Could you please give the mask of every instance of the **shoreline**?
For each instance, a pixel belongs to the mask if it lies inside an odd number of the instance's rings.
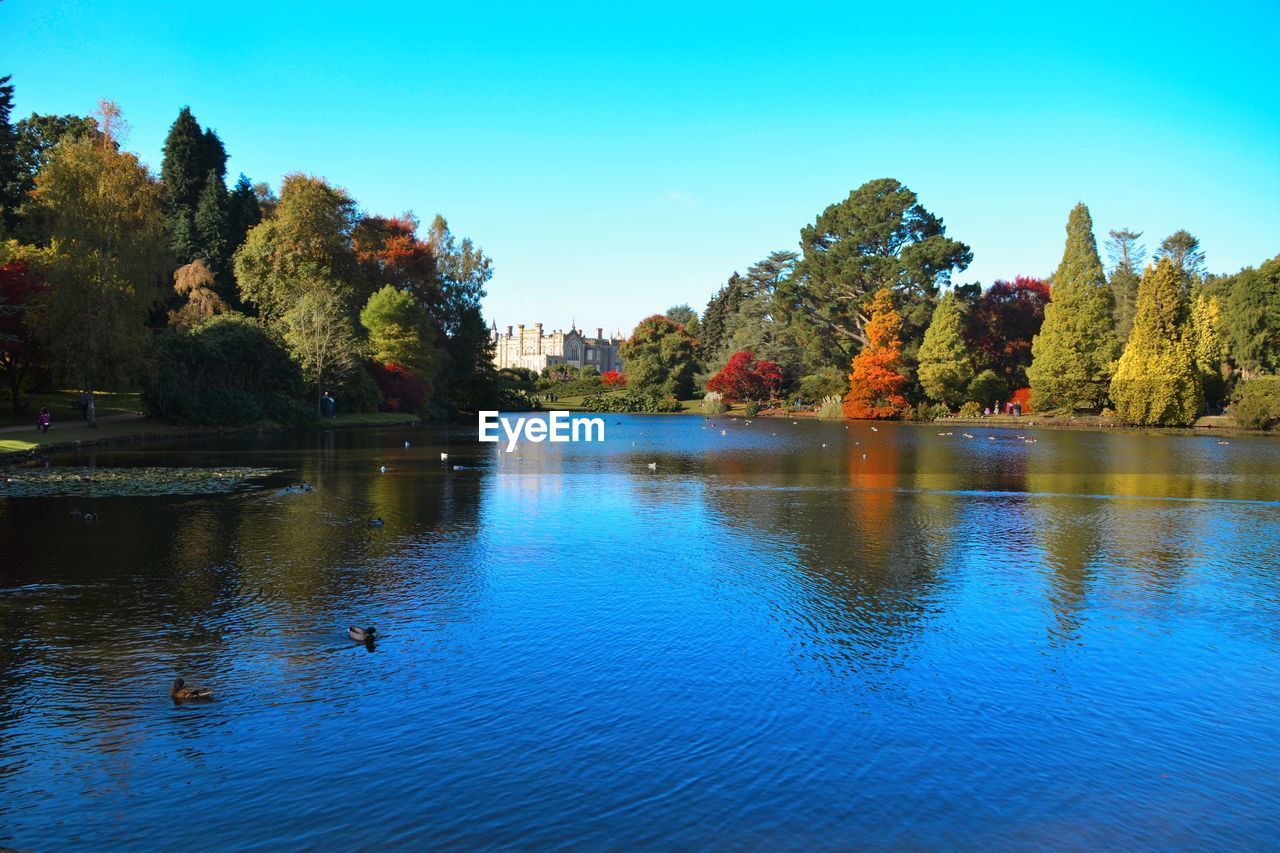
[[[334,429],[373,429],[400,426],[422,426],[425,422],[422,417],[410,416],[370,419],[369,415],[348,415],[354,420],[300,427],[269,423],[232,427],[186,426],[148,419],[140,420],[146,428],[120,434],[52,441],[24,449],[0,451],[0,465],[19,465],[47,455],[101,447],[177,439],[257,433],[298,432],[317,432]],[[929,421],[892,420],[845,420],[850,423],[870,424],[889,423],[911,426],[936,428],[946,426],[993,428],[1006,430],[1043,429],[1108,433],[1138,432],[1152,434],[1280,437],[1280,431],[1252,430],[1221,422],[1199,423],[1191,427],[1154,427],[1128,426],[1096,416],[1037,417],[1033,414],[1017,418],[1006,416],[967,418],[956,417]],[[820,420],[814,412],[787,412],[762,410],[755,418]],[[699,409],[693,408],[675,412],[626,414],[685,416],[705,416]],[[585,407],[570,405],[562,410],[578,413],[616,415],[620,413],[597,412]],[[744,413],[731,410],[711,417],[745,419]]]
[[[926,421],[899,419],[844,419],[843,422],[868,424],[891,423],[920,426],[943,426],[982,427],[1006,429],[1042,428],[1047,429],[1102,432],[1136,432],[1181,435],[1247,435],[1267,437],[1280,437],[1280,430],[1259,430],[1240,427],[1228,416],[1201,416],[1194,425],[1187,427],[1164,427],[1128,425],[1096,415],[1044,415],[1029,413],[1018,417],[1006,415],[966,418],[956,416]],[[761,409],[753,418],[821,420],[814,411],[788,412],[776,409]],[[544,407],[541,411],[563,410],[579,413],[614,415],[619,413],[597,411],[579,402],[568,403],[562,401]],[[639,412],[631,414],[682,416],[693,415],[707,417],[698,405],[699,401],[680,401],[685,408],[676,412]],[[741,404],[734,404],[725,412],[712,418],[745,418]]]
[[[144,429],[94,437],[78,438],[42,443],[23,449],[0,451],[0,465],[21,464],[46,455],[121,444],[142,443],[172,439],[257,433],[272,433],[293,431],[306,432],[317,432],[334,429],[368,429],[398,426],[419,426],[424,422],[421,417],[408,415],[374,419],[368,413],[345,416],[353,420],[307,426],[293,426],[271,423],[229,427],[182,425],[146,418],[137,421]],[[88,427],[76,427],[77,432]]]

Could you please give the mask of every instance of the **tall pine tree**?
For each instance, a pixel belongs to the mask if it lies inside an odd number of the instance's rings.
[[[262,213],[258,199],[250,180],[242,173],[229,195],[228,204],[228,239],[232,252],[242,244],[248,232],[262,220]]]
[[[231,263],[232,248],[229,244],[228,231],[228,195],[223,182],[214,169],[210,169],[198,200],[193,219],[197,255],[214,275],[216,292],[226,301],[234,303],[236,294]]]
[[[1063,407],[1096,407],[1104,395],[1112,364],[1120,347],[1114,329],[1113,296],[1098,255],[1088,208],[1081,202],[1072,209],[1067,226],[1067,237],[1063,259],[1052,279],[1050,300],[1045,309],[1044,322],[1032,345],[1033,362],[1028,372],[1034,406],[1040,411]]]
[[[173,253],[180,263],[187,263],[197,258],[209,259],[210,252],[221,251],[224,255],[229,251],[225,247],[203,246],[201,230],[195,220],[201,197],[210,181],[224,182],[227,156],[222,142],[212,130],[202,130],[189,107],[183,107],[167,135],[163,150],[161,177],[164,188],[165,213],[171,236]],[[221,193],[226,194],[224,184]],[[225,232],[221,239],[226,240]]]
[[[1145,251],[1138,241],[1143,233],[1127,229],[1110,230],[1107,246],[1113,265],[1110,281],[1114,302],[1114,313],[1117,337],[1122,342],[1127,340],[1136,310],[1136,304],[1140,276],[1138,271],[1142,266]]]
[[[1141,281],[1134,326],[1111,383],[1111,397],[1118,416],[1127,423],[1145,426],[1187,426],[1195,422],[1203,407],[1202,383],[1195,367],[1188,300],[1185,293],[1183,272],[1174,260],[1164,257],[1155,268],[1148,267]]]
[[[0,77],[0,232],[12,233],[17,223],[17,212],[22,200],[22,179],[18,153],[18,136],[15,128],[10,120],[14,90],[9,76]]]

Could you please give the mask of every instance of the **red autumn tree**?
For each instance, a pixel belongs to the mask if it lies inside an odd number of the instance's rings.
[[[26,407],[22,397],[24,387],[39,357],[39,347],[31,331],[40,298],[47,288],[44,278],[21,261],[14,260],[0,266],[0,370],[9,391],[13,413],[19,413]]]
[[[733,354],[723,368],[707,382],[708,390],[720,393],[728,400],[752,400],[761,401],[769,399],[776,395],[782,384],[783,376],[780,368],[776,363],[766,360],[757,360],[751,350],[743,350]]]
[[[846,417],[854,419],[888,419],[897,417],[907,408],[907,402],[902,392],[908,380],[902,374],[902,345],[899,335],[902,319],[894,307],[891,292],[886,288],[881,288],[874,295],[868,307],[870,317],[865,326],[866,344],[852,360],[849,381],[850,390],[845,397],[843,409]]]
[[[382,398],[379,408],[384,411],[401,412],[418,412],[427,393],[427,383],[416,377],[401,365],[389,363],[372,367],[371,372]]]
[[[980,296],[969,313],[966,337],[976,363],[989,367],[1000,375],[1012,389],[1027,385],[1026,369],[1031,364],[1031,343],[1043,323],[1045,305],[1049,302],[1050,288],[1044,281],[1029,276],[1017,276],[1013,282],[998,280]]]
[[[352,232],[353,245],[364,279],[356,304],[363,305],[371,294],[389,283],[398,290],[410,292],[419,304],[435,317],[444,309],[440,275],[435,253],[430,244],[416,236],[419,223],[411,212],[398,217],[364,216]]]
[[[627,383],[627,377],[616,370],[611,370],[604,373],[600,376],[601,381],[606,388],[625,388]]]

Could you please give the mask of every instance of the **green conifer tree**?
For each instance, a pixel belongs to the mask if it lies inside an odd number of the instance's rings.
[[[1119,345],[1114,329],[1113,296],[1098,255],[1088,208],[1080,202],[1071,210],[1063,259],[1051,282],[1051,293],[1040,334],[1034,338],[1032,348],[1033,362],[1028,371],[1034,406],[1040,411],[1063,407],[1094,407],[1100,403]]]
[[[964,313],[961,303],[954,292],[947,292],[939,302],[923,338],[919,354],[918,378],[925,392],[933,399],[953,407],[964,403],[967,389],[974,375],[971,359],[964,338]]]
[[[258,198],[250,181],[245,175],[241,174],[235,186],[229,194],[228,205],[228,241],[232,253],[241,246],[249,231],[262,220],[262,213]]]
[[[1154,268],[1149,266],[1141,280],[1134,326],[1111,382],[1111,397],[1118,416],[1127,423],[1145,426],[1185,426],[1193,424],[1203,409],[1203,388],[1195,367],[1188,301],[1183,290],[1183,273],[1173,260],[1164,257]]]
[[[215,278],[215,289],[220,296],[231,302],[236,296],[231,268],[231,250],[228,237],[228,194],[221,178],[212,168],[208,173],[205,184],[200,194],[193,218],[197,256],[202,259]]]

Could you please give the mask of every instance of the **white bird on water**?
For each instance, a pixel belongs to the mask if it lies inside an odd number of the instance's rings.
[[[409,449],[410,447],[410,443],[408,440],[404,440],[403,445],[405,449]]]
[[[822,442],[821,447],[826,448],[828,445],[825,443],[823,443]]]
[[[657,462],[651,462],[647,464],[647,468],[651,471],[656,471],[657,467]]]
[[[727,435],[727,431],[725,429],[721,429],[720,432],[722,436],[725,435]]]
[[[447,461],[449,457],[447,452],[441,452],[440,455],[440,460],[443,461]]]
[[[384,473],[385,474],[387,470],[387,468],[385,465],[381,465],[379,471],[380,469],[380,473]]]
[[[878,428],[874,426],[872,426],[871,429],[871,431],[876,432],[878,432]]]

